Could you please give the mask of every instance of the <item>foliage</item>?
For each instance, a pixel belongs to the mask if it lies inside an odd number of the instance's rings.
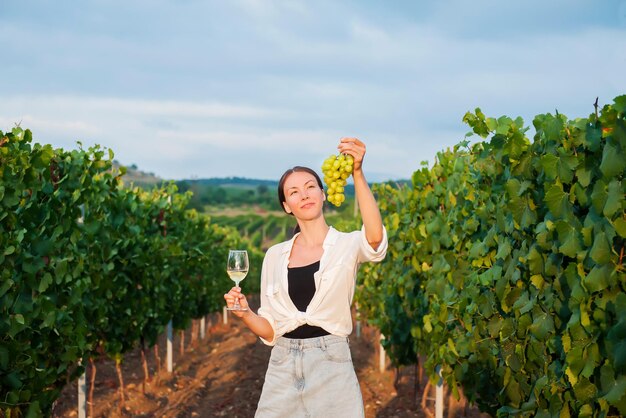
[[[266,251],[270,246],[286,240],[292,237],[296,222],[294,218],[284,213],[277,215],[272,213],[264,214],[255,213],[251,212],[233,216],[227,215],[215,215],[211,217],[212,222],[222,226],[232,227],[238,231],[240,235],[248,240],[253,247]],[[349,220],[353,219],[354,199],[349,198],[338,211],[334,206],[331,210],[329,204],[325,210],[325,218],[327,222],[341,230],[351,230],[361,228],[356,223]]]
[[[81,360],[102,353],[119,358],[142,339],[153,345],[167,322],[172,319],[175,327],[184,328],[191,318],[198,318],[221,307],[223,303],[222,295],[230,283],[224,270],[227,250],[233,247],[248,249],[252,258],[250,276],[258,278],[262,254],[241,239],[234,230],[218,226],[196,212],[185,209],[190,195],[180,195],[172,184],[147,191],[121,188],[120,176],[111,172],[113,154],[97,147],[68,151],[32,143],[32,132],[17,127],[5,134],[0,132],[0,405],[6,415],[23,414],[34,417],[48,414],[63,385],[83,371]],[[247,291],[258,291],[258,280],[248,280]]]
[[[463,118],[479,136],[490,140],[471,144],[467,141],[439,154],[432,169],[425,165],[413,175],[413,188],[376,188],[389,235],[389,254],[383,263],[363,269],[358,301],[362,310],[386,337],[384,343],[395,364],[414,363],[416,352],[426,355],[431,378],[435,378],[435,366],[442,365],[445,380],[456,390],[458,384],[484,410],[499,416],[603,416],[626,413],[626,277],[624,261],[624,241],[626,237],[625,193],[626,147],[626,95],[586,118],[569,120],[563,115],[538,115],[533,122],[536,132],[531,144],[521,118],[486,118],[479,109]]]
[[[176,184],[182,192],[191,191],[192,195],[189,203],[190,207],[203,213],[207,207],[233,207],[242,208],[255,206],[271,211],[275,210],[282,211],[278,201],[276,192],[278,181],[261,180],[240,178],[214,178],[210,179],[190,180],[177,181]],[[354,187],[351,183],[345,186],[345,193],[347,198],[354,196]],[[343,208],[338,208],[334,212],[344,212]]]

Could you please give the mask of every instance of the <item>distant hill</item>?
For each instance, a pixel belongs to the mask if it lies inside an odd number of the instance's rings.
[[[270,180],[254,179],[239,177],[226,177],[224,178],[216,178],[194,179],[187,179],[179,181],[181,182],[187,182],[193,184],[197,184],[205,186],[235,187],[239,186],[240,187],[255,188],[261,185],[265,185],[269,188],[275,188],[279,185],[277,180]]]
[[[192,189],[194,185],[201,187],[239,188],[246,189],[257,189],[261,186],[264,186],[273,192],[278,188],[278,180],[266,180],[235,177],[227,177],[225,178],[218,178],[196,179],[181,180],[176,182],[179,186],[184,183],[188,187]],[[354,196],[354,187],[352,183],[345,186],[345,192],[347,196]]]
[[[181,191],[191,190],[198,194],[203,193],[204,190],[221,188],[226,189],[236,189],[259,190],[260,185],[273,193],[278,186],[278,180],[270,180],[254,179],[243,177],[210,177],[212,178],[175,180]],[[150,188],[161,185],[164,182],[170,181],[159,177],[153,173],[149,173],[141,170],[134,164],[126,165],[126,173],[122,178],[125,185],[146,188]],[[350,182],[345,189],[346,196],[354,196],[354,185]],[[389,182],[395,185],[410,184],[410,180],[398,180],[400,181]],[[112,169],[117,170],[124,165],[114,160]]]
[[[157,186],[166,181],[152,173],[142,171],[134,164],[129,166],[125,166],[114,159],[113,164],[113,170],[118,171],[123,165],[127,170],[122,179],[124,185],[129,187],[136,186],[144,188],[150,188]]]

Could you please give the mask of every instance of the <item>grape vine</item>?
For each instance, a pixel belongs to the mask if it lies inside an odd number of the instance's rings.
[[[425,164],[413,174],[412,187],[395,188],[385,184],[375,188],[389,235],[389,253],[383,263],[362,269],[357,300],[364,315],[385,334],[384,344],[395,364],[414,364],[418,352],[426,357],[426,368],[434,380],[436,366],[441,364],[444,377],[453,390],[460,389],[483,410],[498,416],[606,416],[626,413],[626,278],[624,252],[626,233],[626,95],[587,117],[571,120],[560,114],[536,115],[534,142],[529,141],[522,118],[488,118],[478,109],[463,118],[472,128],[472,134],[489,140],[471,144],[467,140],[451,149],[439,153],[432,169]]]
[[[170,319],[176,328],[184,329],[191,320],[217,310],[223,305],[222,295],[230,286],[224,267],[228,248],[247,248],[252,259],[250,277],[259,277],[262,253],[242,240],[234,230],[218,226],[193,210],[185,209],[190,197],[178,193],[172,183],[150,191],[120,187],[124,172],[112,172],[113,153],[97,147],[67,151],[33,143],[31,131],[17,127],[0,135],[0,408],[8,416],[48,416],[52,405],[66,383],[81,373],[88,358],[104,354],[120,360],[123,354],[143,341],[152,346]],[[258,281],[249,280],[245,291],[258,291]]]

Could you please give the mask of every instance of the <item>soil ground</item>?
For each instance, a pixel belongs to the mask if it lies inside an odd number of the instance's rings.
[[[209,317],[205,340],[197,337],[199,325],[174,336],[174,369],[172,373],[165,371],[166,343],[164,337],[159,341],[158,350],[162,366],[159,373],[154,349],[149,349],[146,356],[151,379],[145,386],[145,394],[142,388],[143,376],[141,353],[139,349],[125,355],[122,367],[126,399],[122,407],[118,378],[114,362],[108,358],[95,361],[97,372],[94,385],[93,417],[155,417],[172,418],[195,417],[201,418],[216,417],[242,418],[253,417],[261,391],[271,349],[264,344],[234,317],[229,317],[226,325],[218,314]],[[360,337],[350,336],[350,344],[355,368],[361,385],[367,418],[409,418],[434,416],[434,389],[423,396],[426,380],[424,376],[417,390],[415,386],[416,370],[414,366],[398,369],[387,366],[381,373],[379,363],[379,335],[374,328],[363,326]],[[73,382],[65,388],[54,408],[52,416],[59,418],[77,418],[77,383]],[[447,396],[445,416],[487,417],[474,408]],[[88,366],[87,380],[92,372]],[[184,349],[181,355],[181,340]],[[426,407],[422,408],[422,398]]]

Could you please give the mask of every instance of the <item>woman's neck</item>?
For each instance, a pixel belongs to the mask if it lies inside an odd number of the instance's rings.
[[[299,224],[301,230],[297,240],[299,245],[306,247],[312,247],[321,246],[325,239],[329,229],[329,227],[322,216],[316,219],[307,221],[300,221]]]

